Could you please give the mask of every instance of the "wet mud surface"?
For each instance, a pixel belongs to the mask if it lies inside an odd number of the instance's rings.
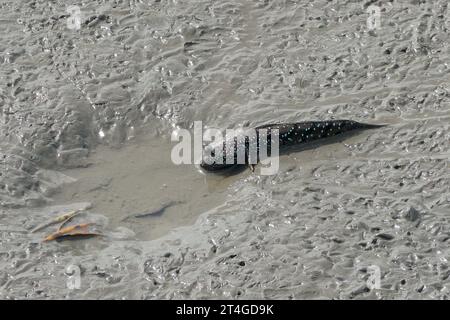
[[[0,298],[169,299],[173,298],[318,299],[446,299],[449,293],[450,133],[449,55],[448,34],[450,19],[447,1],[233,1],[91,1],[80,6],[83,20],[79,31],[67,28],[67,1],[0,1],[0,167]],[[370,123],[385,123],[389,126],[315,149],[283,156],[279,173],[271,177],[245,172],[231,178],[205,177],[192,168],[173,167],[164,155],[171,148],[170,135],[174,128],[189,128],[193,121],[202,120],[208,127],[229,128],[260,125],[270,122],[346,119]],[[52,228],[31,234],[32,228],[62,213],[79,208],[86,209],[74,222],[95,222],[104,236],[74,241],[41,242]],[[152,210],[168,200],[182,201],[156,219],[121,221],[123,215]],[[381,29],[367,30],[368,5],[381,7]],[[381,288],[370,290],[367,284],[369,266],[378,266],[381,272]],[[78,267],[81,281],[79,289],[69,288],[67,266]]]

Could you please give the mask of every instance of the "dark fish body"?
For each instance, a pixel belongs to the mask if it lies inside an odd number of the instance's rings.
[[[312,121],[295,123],[271,124],[260,126],[255,128],[256,136],[252,135],[239,138],[235,136],[233,142],[229,143],[223,142],[223,152],[224,158],[222,163],[201,161],[200,167],[207,171],[218,171],[244,164],[238,164],[237,159],[237,152],[239,147],[245,148],[245,157],[246,163],[249,163],[248,158],[250,144],[255,142],[259,155],[259,136],[262,129],[267,129],[268,150],[270,154],[270,142],[272,130],[278,130],[279,134],[279,141],[280,151],[287,147],[300,145],[315,141],[323,140],[352,131],[380,128],[384,125],[377,125],[361,123],[350,120],[332,120],[328,121]],[[234,163],[226,163],[226,154],[234,153]]]

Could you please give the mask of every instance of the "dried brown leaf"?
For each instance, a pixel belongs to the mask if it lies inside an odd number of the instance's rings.
[[[46,237],[45,237],[44,241],[50,241],[59,239],[65,237],[87,236],[97,236],[101,235],[101,234],[89,231],[89,226],[93,224],[91,223],[87,223],[83,224],[80,224],[63,228],[52,234]]]

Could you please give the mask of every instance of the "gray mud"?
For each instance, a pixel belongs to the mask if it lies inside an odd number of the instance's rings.
[[[79,5],[83,16],[80,30],[67,29],[67,1],[0,1],[0,166],[0,298],[147,298],[248,298],[303,299],[307,298],[368,299],[446,299],[449,294],[450,130],[449,56],[448,33],[450,18],[447,1],[341,1],[237,0],[205,1],[90,1]],[[211,127],[255,126],[276,121],[324,120],[346,118],[369,123],[388,123],[389,126],[322,147],[282,157],[279,174],[270,177],[244,172],[232,178],[204,177],[189,167],[172,167],[164,154],[171,146],[168,138],[175,127],[189,128],[194,120],[201,120]],[[92,221],[105,234],[101,237],[74,241],[41,242],[51,228],[32,234],[29,230],[61,213],[80,208],[86,209],[75,221]],[[120,223],[123,215],[152,209],[167,200],[182,201],[155,219]],[[381,29],[368,31],[366,8],[372,4],[381,6]],[[381,270],[381,289],[368,289],[368,267],[376,265]],[[81,274],[81,289],[70,289],[66,266],[79,266]],[[142,154],[151,161],[139,162]],[[155,156],[149,147],[160,151]],[[133,165],[123,165],[130,158]]]

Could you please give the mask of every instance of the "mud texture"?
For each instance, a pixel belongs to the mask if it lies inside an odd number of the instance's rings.
[[[79,31],[67,28],[69,1],[36,0],[0,1],[0,166],[0,298],[170,299],[175,298],[318,299],[447,299],[449,294],[450,189],[450,88],[448,35],[450,20],[447,0],[422,1],[260,0],[231,0],[91,1],[71,4],[80,6],[83,20]],[[337,143],[283,157],[279,174],[272,176],[244,173],[230,183],[223,202],[201,214],[194,224],[179,227],[162,237],[149,241],[138,239],[131,226],[112,225],[108,213],[97,210],[93,202],[54,203],[54,195],[74,180],[67,171],[89,166],[92,153],[100,147],[114,150],[133,143],[136,137],[147,136],[167,141],[174,127],[189,128],[196,119],[211,127],[257,126],[268,122],[349,119],[369,123],[386,123],[390,126]],[[92,220],[105,232],[105,237],[76,241],[41,243],[45,232],[31,234],[29,230],[59,213],[79,207],[88,209],[80,219]],[[380,29],[368,30],[369,5],[381,7]],[[66,266],[79,267],[82,287],[71,290]],[[381,288],[369,290],[369,266],[377,266],[381,272]]]

